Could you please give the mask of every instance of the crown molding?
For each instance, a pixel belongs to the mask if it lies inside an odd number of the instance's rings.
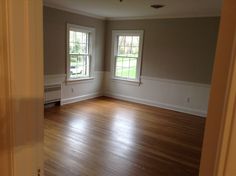
[[[157,19],[172,19],[189,18],[201,18],[216,17],[220,17],[220,14],[203,14],[201,15],[168,15],[162,16],[164,15],[160,16],[153,16],[137,17],[116,17],[106,18],[106,20],[110,21],[114,21],[131,20],[140,20]]]
[[[213,13],[200,14],[190,15],[162,15],[146,16],[128,17],[106,17],[97,15],[82,11],[69,8],[63,7],[58,5],[52,4],[45,2],[44,2],[43,6],[50,7],[56,9],[65,11],[81,15],[85,16],[102,20],[113,21],[131,20],[140,20],[157,19],[168,19],[185,18],[197,18],[216,17],[220,17],[220,12],[219,14]]]
[[[107,18],[105,17],[93,14],[82,11],[69,8],[60,6],[58,5],[52,4],[45,2],[42,4],[46,7],[48,7],[56,9],[65,11],[81,15],[89,17],[98,19],[102,20],[106,20]]]

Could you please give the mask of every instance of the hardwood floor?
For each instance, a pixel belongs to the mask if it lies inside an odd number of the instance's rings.
[[[104,97],[86,101],[60,107],[49,108],[45,110],[45,176],[197,176],[198,174],[205,119],[199,117],[176,112],[148,106],[126,102]]]

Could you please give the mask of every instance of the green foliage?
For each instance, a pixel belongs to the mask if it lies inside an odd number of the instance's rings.
[[[121,69],[117,69],[116,71],[116,75],[117,77],[126,78],[135,79],[136,77],[136,68],[134,67],[130,67],[132,68]]]

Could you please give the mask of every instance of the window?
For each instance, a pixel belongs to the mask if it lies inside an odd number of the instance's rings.
[[[67,25],[67,29],[68,35],[67,33],[68,39],[67,54],[67,80],[77,80],[89,78],[91,77],[92,65],[92,61],[94,56],[93,51],[94,40],[95,30],[92,28],[85,27],[76,25],[69,24]]]
[[[129,80],[132,81],[139,81],[141,64],[142,48],[143,35],[143,31],[138,30],[134,31],[122,31],[114,30],[113,33],[113,39],[112,56],[113,60],[112,67],[113,75],[115,79]]]

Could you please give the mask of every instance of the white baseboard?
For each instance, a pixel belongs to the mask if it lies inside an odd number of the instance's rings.
[[[169,104],[162,103],[160,102],[143,99],[138,98],[134,97],[127,96],[110,93],[108,93],[108,92],[104,94],[101,92],[99,93],[89,94],[71,98],[69,98],[61,100],[61,105],[64,105],[78,102],[82,101],[99,97],[104,96],[105,96],[118,99],[142,104],[152,106],[175,111],[181,112],[198,116],[202,117],[206,117],[207,116],[207,112],[195,109],[188,108]]]
[[[132,102],[137,103],[138,103],[151,106],[157,107],[165,109],[167,109],[180,112],[185,113],[202,117],[206,117],[207,116],[207,112],[196,109],[193,109],[180,106],[170,105],[172,104],[167,104],[155,101],[154,101],[143,99],[138,98],[134,97],[127,96],[115,94],[113,93],[108,93],[108,92],[103,95],[105,96],[118,99]]]
[[[61,101],[61,105],[64,105],[78,102],[90,99],[99,97],[103,96],[102,92],[98,92],[96,93],[95,93],[84,95],[71,98],[63,99]]]

